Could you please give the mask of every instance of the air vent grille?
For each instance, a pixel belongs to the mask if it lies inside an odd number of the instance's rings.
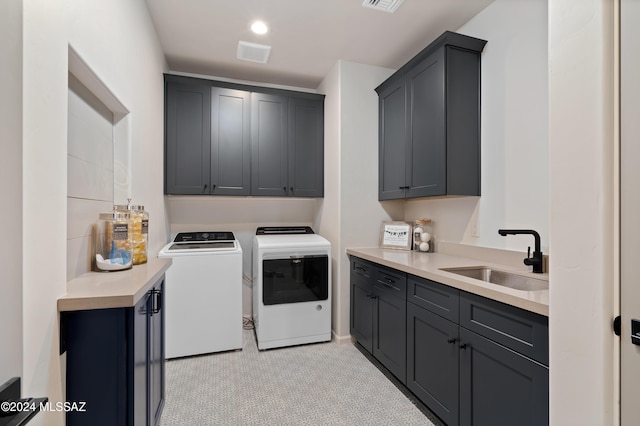
[[[391,13],[395,12],[398,7],[402,4],[404,0],[363,0],[363,7],[365,7],[383,11]]]
[[[239,41],[237,51],[237,58],[242,60],[259,63],[267,63],[270,55],[271,46],[257,44],[243,41]]]

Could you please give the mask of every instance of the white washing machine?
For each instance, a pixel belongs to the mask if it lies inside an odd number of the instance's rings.
[[[260,227],[254,236],[253,253],[253,318],[259,350],[265,349],[331,340],[331,247],[329,241],[313,232],[310,227]]]
[[[166,358],[172,358],[238,349],[242,349],[242,249],[232,232],[189,232],[179,234],[159,252],[159,257],[172,258],[172,266],[166,271],[165,286],[165,326]]]

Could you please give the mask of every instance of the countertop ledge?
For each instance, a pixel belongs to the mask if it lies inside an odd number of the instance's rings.
[[[100,309],[128,307],[134,306],[141,298],[157,281],[172,264],[172,259],[150,259],[147,263],[134,266],[129,270],[113,272],[90,272],[82,275],[72,280],[67,283],[67,294],[57,299],[58,312],[70,311]]]
[[[438,253],[418,253],[414,251],[405,251],[375,248],[350,248],[345,251],[350,255],[453,287],[548,317],[549,313],[549,290],[531,291],[517,290],[485,282],[440,270],[441,268],[486,266],[540,279],[549,280],[548,274],[532,274],[527,267],[517,268],[490,262]]]

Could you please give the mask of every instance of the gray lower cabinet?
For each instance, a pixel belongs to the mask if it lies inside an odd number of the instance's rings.
[[[66,400],[72,402],[86,401],[87,411],[71,411],[66,414],[66,425],[143,426],[155,426],[159,424],[164,403],[165,391],[164,316],[162,304],[164,277],[132,307],[61,312],[61,348],[66,354]]]
[[[388,268],[378,267],[375,270],[373,286],[373,355],[379,361],[404,384],[406,380],[406,274]]]
[[[460,350],[460,425],[510,426],[515,425],[530,426],[549,425],[548,392],[549,382],[548,367],[543,365],[508,348],[464,328],[460,326],[460,343],[464,348]]]
[[[480,56],[486,41],[450,32],[446,32],[391,76],[376,89],[379,97],[379,200],[451,195],[480,195]]]
[[[241,195],[315,197],[323,197],[324,147],[324,96],[177,76],[165,75],[165,194]]]
[[[350,263],[351,267],[350,275],[351,289],[350,333],[367,352],[373,353],[373,313],[374,307],[373,284],[373,273],[374,269],[373,264],[353,257]]]
[[[459,362],[460,352],[458,346],[458,325],[431,312],[413,303],[407,303],[407,387],[441,419],[449,425],[455,425],[459,423],[458,395],[459,389]]]
[[[428,407],[448,425],[548,425],[549,402],[548,397],[548,321],[546,317],[428,280],[352,257],[351,262],[351,335],[366,349],[372,352],[376,358]],[[403,306],[398,283],[406,283],[405,302]],[[405,369],[398,360],[403,351],[406,357]],[[373,327],[368,326],[369,314],[375,319]],[[405,324],[398,324],[400,314],[406,320]]]
[[[357,339],[359,344],[370,353],[400,380],[405,384],[406,365],[406,275],[397,271],[375,265],[354,257],[351,262],[351,308],[350,327],[352,336]]]

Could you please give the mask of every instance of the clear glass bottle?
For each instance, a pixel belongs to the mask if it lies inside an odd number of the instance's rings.
[[[100,213],[96,226],[95,253],[95,270],[102,271],[114,271],[132,268],[133,246],[133,223],[129,213],[120,212],[115,210],[107,213]]]
[[[147,261],[148,235],[149,214],[145,210],[143,205],[136,205],[133,210],[135,212],[133,220],[134,220],[134,250],[133,261],[134,265],[146,263]]]
[[[143,264],[147,262],[148,221],[149,217],[148,213],[144,210],[144,206],[134,205],[131,202],[131,197],[126,205],[114,205],[114,210],[121,212],[125,212],[130,214],[133,224],[133,265]]]
[[[433,252],[433,239],[431,227],[431,219],[418,219],[414,221],[413,232],[414,232],[413,243],[413,250],[420,252]]]

